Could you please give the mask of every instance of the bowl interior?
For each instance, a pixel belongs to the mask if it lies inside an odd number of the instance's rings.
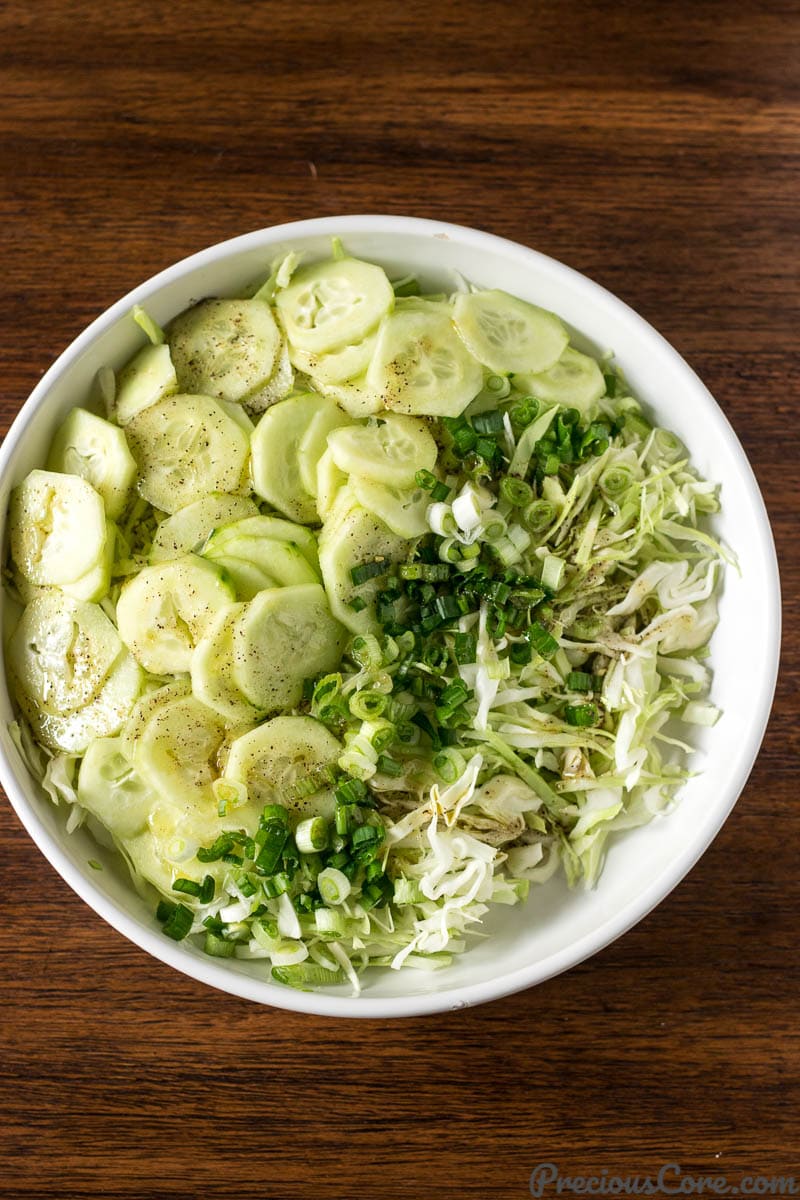
[[[595,353],[612,350],[637,396],[653,418],[682,437],[700,474],[721,483],[723,509],[714,530],[737,553],[740,570],[727,570],[710,662],[714,675],[712,697],[725,713],[714,730],[697,730],[692,768],[701,773],[684,787],[679,804],[670,814],[613,841],[596,889],[571,891],[558,879],[533,891],[526,905],[511,909],[497,907],[483,927],[492,936],[475,940],[466,954],[442,972],[371,972],[359,1001],[340,988],[325,994],[296,993],[268,982],[265,964],[217,963],[187,945],[171,943],[157,930],[151,899],[139,898],[117,856],[99,848],[86,828],[66,836],[63,813],[54,809],[28,777],[6,729],[13,715],[4,679],[0,686],[0,738],[4,784],[26,827],[69,884],[112,924],[157,957],[216,986],[270,1004],[341,1015],[402,1015],[478,1002],[542,980],[597,950],[636,921],[668,892],[704,850],[724,820],[744,784],[761,740],[774,688],[779,636],[778,584],[773,545],[761,498],[743,451],[719,408],[687,365],[650,326],[602,288],[551,259],[489,235],[438,223],[387,217],[351,217],[309,222],[254,233],[201,253],[134,290],[85,331],[48,372],[17,419],[0,453],[0,524],[4,523],[9,490],[32,468],[41,464],[54,431],[71,407],[85,402],[99,366],[120,367],[140,345],[143,337],[128,316],[133,302],[143,303],[161,324],[204,296],[231,294],[267,274],[273,258],[290,247],[317,258],[328,255],[331,234],[340,233],[349,252],[382,263],[394,277],[416,271],[431,288],[453,288],[459,275],[483,287],[499,287],[558,312],[579,335],[578,342]],[[102,873],[88,866],[91,857],[104,863]]]

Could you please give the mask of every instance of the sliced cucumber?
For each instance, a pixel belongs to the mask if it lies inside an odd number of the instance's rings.
[[[261,592],[248,605],[236,624],[233,635],[233,681],[250,702],[266,713],[292,707],[300,701],[304,680],[334,668],[340,660],[345,640],[344,631],[332,616],[324,590],[318,583]]]
[[[42,743],[54,750],[76,755],[83,754],[94,739],[114,735],[120,731],[140,694],[143,680],[140,668],[130,654],[124,652],[116,661],[99,692],[86,706],[65,715],[50,715],[39,709],[27,714],[34,732]]]
[[[109,590],[116,549],[117,529],[113,522],[107,520],[105,545],[101,558],[93,568],[83,576],[72,583],[61,584],[62,591],[76,599],[94,602],[98,602],[106,596]]]
[[[102,499],[87,481],[76,475],[33,470],[12,494],[9,515],[9,532],[11,555],[19,571],[29,583],[40,586],[61,585],[74,582],[84,576],[102,561],[106,551],[107,527]]]
[[[359,504],[377,517],[394,533],[405,539],[413,539],[430,532],[427,515],[431,502],[430,492],[418,487],[403,489],[389,486],[361,476],[353,475],[348,482]]]
[[[504,373],[546,370],[554,364],[567,346],[568,334],[561,321],[553,314],[499,290],[488,290],[470,293],[460,293],[454,298],[453,319],[457,330],[472,355],[491,370]]]
[[[261,418],[252,436],[252,467],[254,491],[263,499],[293,520],[303,524],[312,524],[318,519],[313,496],[304,488],[300,473],[298,455],[300,444],[314,417],[328,402],[316,392],[290,397],[271,406]]]
[[[236,625],[246,609],[245,603],[237,603],[225,607],[217,613],[204,637],[200,640],[192,657],[191,669],[192,689],[196,697],[234,726],[253,726],[261,714],[238,689],[233,682],[233,669],[234,663],[233,636]]]
[[[259,515],[255,501],[247,497],[216,493],[204,496],[183,508],[160,523],[154,536],[150,556],[151,563],[158,563],[174,559],[199,549],[217,527],[240,519]]]
[[[265,411],[268,407],[289,395],[292,390],[294,382],[294,374],[286,343],[282,342],[281,350],[276,368],[268,381],[260,390],[248,396],[244,402],[250,411],[256,414]]]
[[[207,396],[179,394],[165,398],[141,412],[127,425],[129,443],[140,472],[139,488],[142,496],[157,508],[169,513],[174,513],[208,492],[242,493],[248,490],[245,480],[249,451],[249,439],[245,430],[227,414],[217,400]]]
[[[292,543],[265,538],[241,536],[234,538],[229,537],[219,540],[221,532],[212,536],[204,551],[204,556],[216,562],[220,554],[225,561],[232,558],[255,566],[275,580],[278,586],[288,586],[319,583],[319,576],[298,547]]]
[[[159,705],[146,722],[136,743],[133,764],[147,784],[175,808],[185,808],[187,817],[196,808],[215,814],[217,806],[210,786],[218,774],[217,760],[225,737],[225,724],[222,718],[192,695]]]
[[[333,615],[355,634],[374,632],[377,627],[373,603],[379,586],[375,577],[359,585],[353,583],[351,572],[353,568],[367,562],[385,562],[387,566],[406,557],[409,550],[408,542],[394,533],[380,520],[357,503],[349,488],[344,488],[339,494],[333,511],[323,527],[319,543],[322,574]],[[353,601],[363,602],[366,606],[358,612],[352,607]]]
[[[547,370],[539,373],[516,374],[513,381],[515,388],[531,394],[541,400],[579,409],[584,414],[605,392],[605,381],[597,361],[568,346],[562,354],[558,361]]]
[[[347,476],[335,463],[330,449],[326,449],[318,462],[317,471],[316,503],[319,516],[322,521],[326,520],[334,504],[338,492],[347,483]]]
[[[138,414],[166,396],[178,391],[178,383],[168,344],[147,345],[124,367],[117,377],[113,413],[118,423],[124,426]]]
[[[54,437],[47,462],[47,470],[80,476],[89,482],[102,498],[107,516],[112,519],[118,518],[126,506],[136,475],[136,464],[130,452],[123,429],[82,408],[74,408]]]
[[[255,427],[254,423],[242,405],[235,402],[222,399],[218,399],[218,403],[225,413],[233,419],[246,433],[249,439]]]
[[[354,344],[350,344],[326,354],[312,354],[296,348],[290,349],[290,357],[296,368],[306,374],[318,385],[328,385],[343,384],[364,374],[373,355],[377,337],[373,333],[363,341]]]
[[[280,362],[281,336],[269,305],[262,300],[213,299],[203,301],[176,317],[169,327],[169,342],[180,388],[187,393],[201,393],[232,402],[245,402],[268,384]]]
[[[351,424],[351,419],[331,398],[321,397],[322,402],[318,411],[309,424],[298,446],[298,462],[301,481],[304,488],[312,497],[316,498],[317,486],[317,467],[320,459],[327,448],[328,436],[332,431]]]
[[[246,786],[250,800],[260,806],[270,803],[281,803],[297,816],[316,815],[332,815],[334,803],[329,780],[344,747],[324,726],[312,718],[301,716],[278,716],[232,741],[223,776]],[[303,795],[314,783],[319,785],[317,791]]]
[[[394,303],[394,293],[387,277],[379,266],[350,258],[345,258],[300,268],[295,272],[288,286],[276,293],[275,302],[279,318],[292,348],[312,354],[322,354],[362,341],[378,324]]]
[[[121,734],[121,750],[132,761],[137,740],[150,717],[158,707],[170,701],[185,697],[191,693],[191,685],[188,677],[180,677],[163,686],[147,692],[139,698]]]
[[[146,830],[153,800],[151,791],[136,772],[124,751],[120,737],[102,737],[90,743],[81,762],[77,785],[78,802],[101,822],[117,839],[125,839],[137,836]]]
[[[317,385],[322,393],[331,398],[350,416],[357,419],[371,416],[383,409],[383,403],[381,397],[368,384],[366,375],[362,375],[353,380],[336,384],[331,384],[317,381]]]
[[[481,389],[483,382],[482,368],[456,333],[449,310],[438,304],[420,302],[414,306],[399,309],[384,320],[379,331],[374,355],[366,376],[367,385],[386,407],[405,414],[437,416],[459,416]]]
[[[438,453],[436,444],[424,422],[411,417],[388,413],[381,417],[371,419],[365,424],[352,424],[332,431],[328,437],[328,445],[335,463],[343,472],[364,476],[393,487],[405,487],[414,485],[416,472],[421,469],[430,470],[435,465]]]
[[[241,537],[260,538],[291,543],[297,546],[317,574],[319,574],[319,561],[316,536],[312,530],[300,524],[270,515],[260,515],[253,517],[246,517],[219,527],[214,533],[219,548]]]
[[[98,605],[79,601],[66,596],[59,589],[43,589],[25,608],[7,647],[7,662],[26,711],[33,707],[45,714],[63,716],[86,706],[98,695],[110,671],[123,652],[121,640],[111,621]]]
[[[279,582],[256,564],[224,554],[219,554],[212,560],[222,570],[227,581],[233,586],[238,601],[247,601],[263,590],[280,586]]]
[[[235,600],[234,590],[215,566],[199,556],[187,555],[176,560],[144,568],[123,587],[117,606],[117,617],[120,636],[140,664],[153,674],[177,674],[189,671],[193,649],[208,628],[215,613]]]

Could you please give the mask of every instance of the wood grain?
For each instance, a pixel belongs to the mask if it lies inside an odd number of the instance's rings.
[[[800,1172],[798,1149],[798,728],[798,298],[800,150],[800,7],[793,3],[478,3],[214,3],[11,1],[0,7],[2,234],[0,396],[3,430],[50,361],[93,316],[150,273],[210,243],[265,224],[340,212],[379,211],[440,217],[493,230],[563,259],[614,290],[659,328],[691,362],[723,405],[754,464],[770,511],[782,564],[786,622],[783,674],[762,755],[734,814],[708,853],[676,892],[622,940],[560,979],[478,1010],[402,1022],[333,1022],[257,1008],[177,976],[121,939],[75,897],[47,865],[7,806],[0,810],[2,1000],[0,1193],[4,1198],[361,1197],[524,1197],[534,1165],[551,1160],[569,1172],[647,1173],[675,1160],[688,1172]]]

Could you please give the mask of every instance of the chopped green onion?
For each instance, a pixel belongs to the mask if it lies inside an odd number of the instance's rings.
[[[357,804],[363,802],[367,796],[367,787],[361,780],[353,779],[349,779],[340,784],[335,791],[335,797],[338,802],[344,804]]]
[[[288,812],[286,806],[279,804],[268,804],[263,807],[260,817],[260,823],[264,825],[269,822],[277,820],[282,822],[288,825]]]
[[[595,725],[599,715],[597,706],[592,703],[587,703],[583,704],[575,705],[566,704],[564,710],[564,717],[567,724],[578,727],[585,727]]]
[[[360,846],[372,843],[378,843],[382,841],[384,836],[384,830],[382,825],[376,825],[364,824],[354,829],[351,837],[351,841],[354,848]]]
[[[163,932],[169,937],[177,941],[183,940],[190,932],[193,922],[193,915],[190,909],[181,903],[173,906],[163,923]],[[158,909],[161,910],[161,904]]]
[[[431,491],[431,499],[435,502],[445,502],[449,500],[451,494],[451,490],[444,482],[437,482]]]
[[[421,469],[416,472],[415,479],[416,484],[421,488],[428,491],[432,491],[439,481],[435,475],[430,471],[426,469]]]
[[[383,660],[381,648],[377,638],[371,633],[354,637],[350,650],[351,656],[358,666],[367,669],[373,669],[380,666]]]
[[[533,498],[533,491],[529,484],[520,478],[508,475],[503,478],[500,483],[500,496],[514,507],[523,507],[531,502]]]
[[[298,824],[294,833],[295,841],[299,851],[306,854],[318,852],[326,848],[329,838],[328,825],[324,817],[316,816],[305,819]]]
[[[378,772],[393,777],[398,777],[402,775],[404,770],[403,764],[384,754],[379,754],[376,765]]]
[[[534,533],[542,532],[552,524],[556,516],[556,510],[553,504],[546,500],[540,499],[533,502],[525,511],[524,518],[529,529]]]
[[[367,607],[367,603],[363,597],[355,596],[349,603],[349,607],[356,613],[363,611]]]
[[[531,662],[532,658],[532,649],[530,645],[526,640],[518,643],[512,643],[509,652],[509,657],[512,663],[519,666],[524,666]]]
[[[597,677],[592,674],[580,671],[572,671],[567,675],[566,685],[569,691],[586,692],[590,692],[596,690],[596,681]]]
[[[509,413],[512,425],[518,429],[522,429],[528,426],[538,416],[540,408],[539,401],[534,397],[529,395],[523,397],[512,405]]]
[[[227,958],[233,956],[235,951],[235,943],[210,931],[205,936],[203,948],[205,953],[211,956]]]
[[[606,395],[613,399],[616,395],[617,379],[616,374],[609,373],[605,373],[603,377],[604,379],[606,390]]]
[[[352,694],[349,703],[349,708],[352,715],[362,720],[368,720],[382,715],[386,708],[388,701],[388,696],[379,692],[363,690]]]
[[[321,897],[326,905],[338,905],[344,902],[350,894],[351,885],[346,875],[335,867],[328,867],[321,871],[317,878],[317,888]]]
[[[544,588],[551,592],[555,592],[561,587],[566,565],[565,561],[561,558],[555,555],[546,555],[542,564],[542,570],[541,581]]]
[[[633,484],[633,475],[631,469],[623,465],[609,467],[599,477],[598,484],[601,490],[610,498],[614,499],[622,495]]]
[[[527,632],[527,636],[532,646],[541,657],[549,659],[556,653],[559,648],[559,642],[539,623],[537,622],[532,624]]]
[[[353,585],[357,586],[362,584],[373,578],[386,574],[389,568],[389,564],[386,559],[377,559],[357,565],[351,568],[350,573]]]
[[[456,661],[459,665],[473,664],[476,660],[477,650],[477,639],[474,634],[467,632],[460,632],[455,634],[454,643],[454,653]]]
[[[282,852],[289,836],[289,831],[283,821],[271,820],[263,826],[264,839],[255,861],[255,866],[257,870],[266,875],[273,874],[280,860]]]
[[[230,834],[224,833],[219,835],[211,847],[202,847],[198,849],[196,856],[199,862],[207,863],[221,860],[234,849],[234,839]]]
[[[502,431],[503,427],[503,415],[498,409],[477,414],[472,419],[472,425],[475,431],[479,434],[496,434]]]
[[[273,966],[271,970],[272,977],[279,983],[302,990],[322,986],[330,986],[345,982],[345,973],[340,969],[333,971],[315,963],[303,962],[287,966]]]
[[[278,872],[266,878],[262,882],[262,888],[265,895],[268,899],[273,899],[278,897],[288,891],[291,882],[290,877],[287,872]]]

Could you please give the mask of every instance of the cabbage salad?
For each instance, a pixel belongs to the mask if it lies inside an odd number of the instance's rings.
[[[302,989],[348,983],[357,992],[367,968],[438,970],[464,951],[493,904],[514,905],[561,870],[570,884],[594,885],[613,833],[646,823],[671,805],[687,777],[692,727],[716,723],[706,659],[726,552],[708,532],[706,519],[719,509],[716,486],[698,476],[677,436],[650,423],[613,360],[582,353],[557,315],[497,289],[425,294],[414,275],[392,281],[380,266],[349,257],[336,239],[331,260],[307,263],[290,253],[246,296],[202,300],[162,329],[140,308],[133,314],[148,340],[121,372],[100,371],[95,392],[60,425],[44,467],[31,472],[11,494],[6,587],[19,612],[5,655],[19,714],[12,731],[26,763],[53,800],[69,806],[68,830],[87,820],[97,839],[119,850],[167,938],[194,940],[212,957],[256,960],[276,981]]]

